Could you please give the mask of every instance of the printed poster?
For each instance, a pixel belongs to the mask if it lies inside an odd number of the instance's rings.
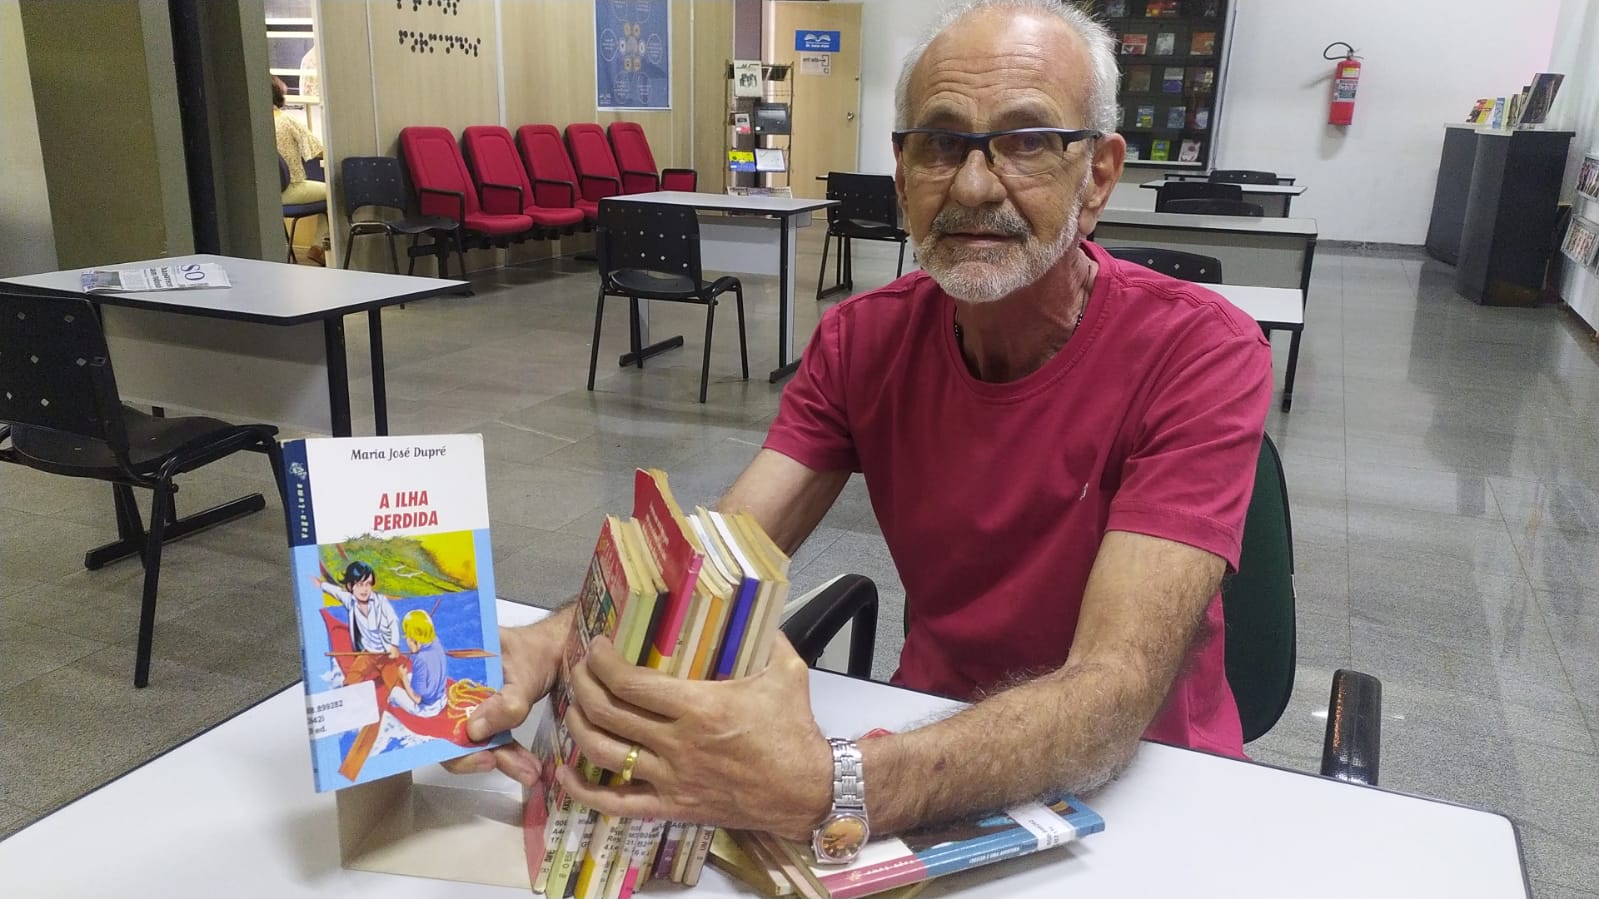
[[[670,68],[669,0],[595,0],[595,14],[597,109],[602,110],[671,109]]]

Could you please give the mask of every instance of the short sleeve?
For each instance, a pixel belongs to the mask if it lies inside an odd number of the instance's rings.
[[[1110,506],[1107,528],[1149,535],[1193,546],[1223,558],[1232,570],[1237,567],[1245,515],[1253,490],[1255,470],[1272,389],[1271,349],[1257,333],[1236,334],[1179,356],[1164,371],[1134,435],[1123,468],[1120,488]]]
[[[796,375],[783,392],[778,415],[768,432],[764,447],[783,454],[816,471],[860,471],[860,464],[847,414],[847,386],[842,307],[836,307],[824,314],[804,352]]]

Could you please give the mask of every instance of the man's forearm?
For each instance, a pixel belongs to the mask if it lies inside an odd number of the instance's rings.
[[[913,731],[862,742],[869,814],[875,832],[894,833],[925,823],[1013,805],[1052,790],[1089,791],[1108,781],[1130,760],[1138,740],[1157,710],[1146,701],[1147,686],[1130,683],[1126,670],[1113,670],[1108,664],[1068,664],[1060,670],[992,696],[947,719]]]

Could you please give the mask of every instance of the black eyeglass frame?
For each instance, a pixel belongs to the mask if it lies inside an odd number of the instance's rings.
[[[1062,139],[1062,155],[1072,144],[1082,141],[1104,138],[1104,132],[1094,129],[1067,129],[1051,127],[1027,127],[985,132],[967,132],[938,128],[913,128],[890,132],[895,148],[902,151],[906,136],[917,134],[942,135],[960,138],[965,142],[959,164],[951,171],[958,171],[970,154],[974,147],[981,150],[990,168],[994,166],[994,158],[990,142],[995,138],[1017,134],[1039,133],[1059,135]]]

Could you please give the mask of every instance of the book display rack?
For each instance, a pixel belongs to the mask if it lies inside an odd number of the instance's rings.
[[[1079,5],[1107,24],[1116,36],[1121,80],[1117,94],[1123,117],[1119,130],[1128,143],[1127,165],[1209,168],[1217,125],[1232,13],[1230,0],[1079,0]]]

